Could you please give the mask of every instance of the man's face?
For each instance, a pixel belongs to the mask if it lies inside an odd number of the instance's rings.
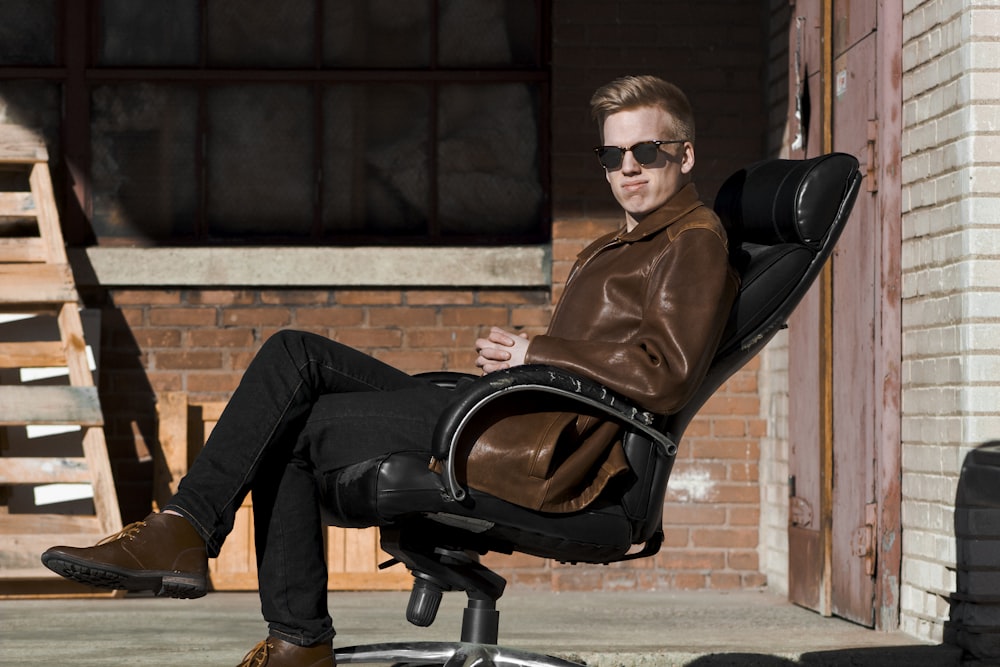
[[[694,165],[694,149],[690,142],[661,145],[654,161],[642,166],[631,151],[626,152],[619,167],[606,170],[606,176],[615,197],[626,213],[627,230],[631,230],[649,213],[660,207],[689,181],[688,175]],[[688,139],[674,135],[671,119],[667,112],[657,107],[640,107],[611,114],[605,119],[603,128],[604,145],[628,148],[640,142],[658,140],[666,141]]]

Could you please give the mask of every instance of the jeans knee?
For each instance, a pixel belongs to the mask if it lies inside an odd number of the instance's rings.
[[[310,348],[309,340],[315,338],[323,338],[316,334],[292,329],[277,331],[266,340],[257,355],[279,352],[294,358],[298,358]]]
[[[283,366],[290,362],[294,365],[298,364],[306,348],[304,337],[308,334],[295,330],[281,330],[267,338],[255,354],[254,363],[255,367],[268,367]]]
[[[292,329],[284,329],[276,332],[265,340],[263,347],[270,347],[277,346],[286,348],[292,345],[300,344],[300,341],[305,337],[314,334]]]

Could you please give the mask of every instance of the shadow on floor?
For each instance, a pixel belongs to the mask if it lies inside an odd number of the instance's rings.
[[[686,667],[829,667],[945,667],[983,664],[974,662],[963,662],[961,649],[954,645],[926,646],[874,647],[854,649],[844,649],[804,653],[796,660],[786,659],[772,655],[756,653],[723,653],[704,656],[687,663]],[[782,648],[776,645],[773,652],[780,653]]]

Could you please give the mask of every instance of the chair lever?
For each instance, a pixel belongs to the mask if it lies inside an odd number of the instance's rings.
[[[387,569],[395,565],[404,563],[400,559],[396,558],[391,558],[378,564],[377,569],[382,570]]]

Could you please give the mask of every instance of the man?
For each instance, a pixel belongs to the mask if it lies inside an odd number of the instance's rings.
[[[393,451],[428,452],[436,419],[455,394],[323,337],[297,332],[280,332],[264,344],[245,374],[206,445],[168,506],[96,547],[54,547],[41,556],[45,565],[65,576],[97,586],[151,591],[178,598],[204,595],[207,557],[217,555],[243,497],[253,489],[260,598],[270,635],[246,656],[243,665],[331,667],[333,627],[327,608],[326,575],[316,475]],[[604,145],[595,149],[613,193],[625,212],[624,226],[583,250],[546,333],[532,339],[496,328],[476,342],[478,367],[487,374],[526,363],[551,364],[587,376],[661,414],[681,408],[702,380],[726,322],[737,286],[722,225],[699,199],[690,178],[694,163],[694,124],[689,102],[678,88],[653,76],[621,78],[596,91],[591,103]],[[548,412],[507,416],[486,428],[470,451],[466,483],[512,502],[547,511],[570,511],[587,505],[603,491],[610,479],[627,469],[614,424],[588,415]]]

